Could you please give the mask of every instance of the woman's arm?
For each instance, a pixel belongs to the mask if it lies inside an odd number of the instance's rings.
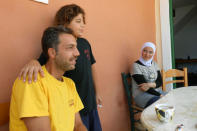
[[[139,74],[135,74],[133,75],[132,76],[132,77],[135,81],[142,91],[155,95],[160,96],[160,93],[153,89],[156,87],[156,83],[147,83],[143,75]]]
[[[92,74],[94,86],[96,97],[96,101],[97,105],[100,105],[98,107],[102,106],[102,100],[98,90],[97,82],[97,78],[96,71],[95,64],[92,64],[91,70],[92,68]]]

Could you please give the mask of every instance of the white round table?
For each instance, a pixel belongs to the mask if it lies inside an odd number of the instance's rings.
[[[184,87],[175,89],[171,91],[166,95],[160,99],[156,102],[145,109],[143,111],[141,115],[141,121],[144,126],[149,130],[147,131],[175,131],[177,125],[183,124],[184,126],[183,131],[197,131],[197,86],[191,86],[189,87]],[[157,118],[155,110],[155,105],[158,104],[167,104],[171,105],[175,107],[175,113],[172,121],[165,123],[160,122]]]

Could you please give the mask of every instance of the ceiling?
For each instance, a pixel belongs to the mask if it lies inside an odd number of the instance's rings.
[[[173,0],[173,8],[178,8],[190,5],[197,5],[197,0]]]
[[[185,27],[183,26],[186,26],[197,14],[197,0],[173,0],[173,8],[175,15],[175,17],[179,17],[180,16],[182,15],[181,20],[180,18],[177,22],[175,18],[174,21],[174,35],[175,35]],[[190,10],[187,12],[182,12],[182,14],[178,13],[180,14],[177,13],[177,10],[181,10],[185,8],[183,7],[188,7],[188,6],[192,7],[191,10]],[[178,16],[176,15],[180,15]]]

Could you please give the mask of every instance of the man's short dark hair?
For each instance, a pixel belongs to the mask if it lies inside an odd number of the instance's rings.
[[[84,25],[85,23],[85,13],[83,9],[79,6],[75,4],[68,4],[70,5],[66,5],[60,8],[57,12],[55,18],[54,24],[57,25],[66,25],[70,24],[70,23],[73,19],[75,17],[79,15],[80,14],[82,14],[83,18]]]
[[[58,26],[56,27],[48,27],[44,32],[42,38],[42,48],[43,52],[47,59],[47,61],[49,57],[48,54],[48,49],[50,48],[54,48],[57,52],[58,50],[58,45],[60,41],[59,42],[59,38],[60,34],[70,34],[74,36],[73,33],[73,31],[71,29],[63,27],[64,26]]]

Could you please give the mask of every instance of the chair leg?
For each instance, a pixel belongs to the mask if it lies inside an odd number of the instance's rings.
[[[137,112],[139,113],[135,113],[134,118],[135,122],[137,120],[140,120],[141,114],[141,112]]]
[[[146,131],[146,127],[145,129],[144,127],[140,121],[141,113],[143,112],[137,112],[139,113],[135,113],[134,116],[134,124],[135,122],[134,126],[135,130],[133,131]]]
[[[142,125],[140,121],[138,122],[136,122],[135,125],[135,130],[133,131],[146,131],[147,129]]]
[[[130,122],[131,120],[131,131],[135,131],[135,120],[133,118],[135,117],[131,117]]]

